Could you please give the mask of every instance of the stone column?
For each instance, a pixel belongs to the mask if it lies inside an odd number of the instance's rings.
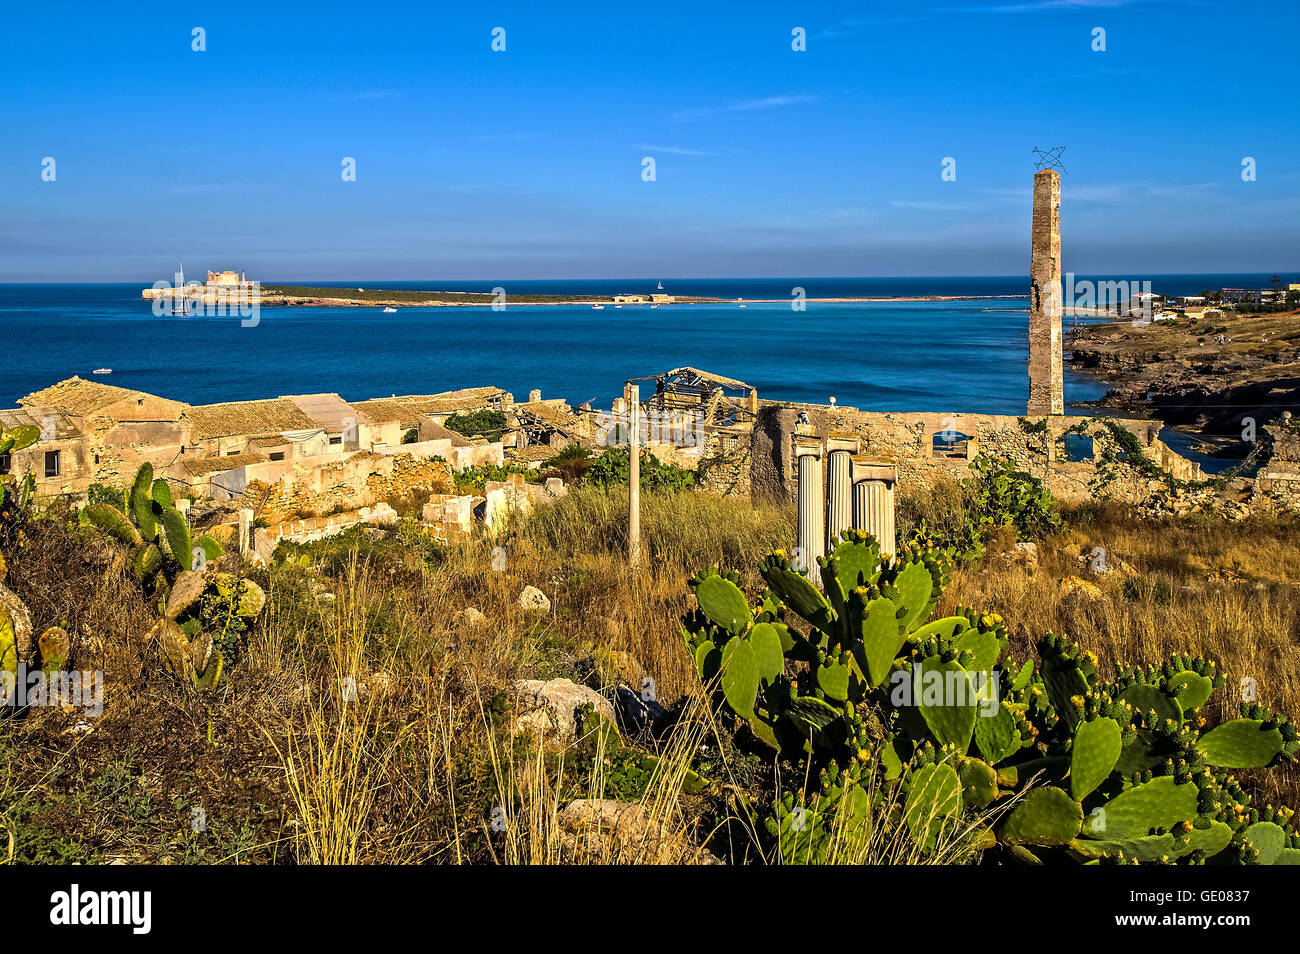
[[[632,570],[639,570],[641,555],[639,505],[639,489],[641,441],[639,430],[639,386],[629,385],[626,392],[626,403],[631,407],[629,435],[630,473],[629,491],[630,501],[629,540],[629,564]]]
[[[1062,354],[1062,300],[1059,215],[1060,197],[1060,175],[1054,169],[1042,169],[1034,176],[1031,246],[1031,288],[1029,326],[1029,390],[1027,413],[1032,416],[1064,413]]]
[[[824,555],[825,543],[822,467],[819,447],[796,448],[798,473],[798,519],[797,544],[802,555],[802,566],[814,583],[820,586],[820,573],[816,571],[816,557]]]
[[[240,555],[247,555],[251,547],[251,532],[253,520],[253,511],[249,509],[240,509],[238,513],[238,551]]]
[[[853,487],[853,519],[854,527],[872,535],[879,543],[882,557],[893,557],[896,552],[896,540],[893,486],[882,480],[864,479],[856,482]]]
[[[846,449],[833,449],[828,453],[827,508],[827,547],[833,547],[835,541],[841,532],[852,528],[852,481],[851,477],[852,453]]]

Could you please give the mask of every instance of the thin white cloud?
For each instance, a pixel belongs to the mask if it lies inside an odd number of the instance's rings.
[[[991,6],[971,7],[952,7],[936,9],[935,13],[998,14],[1031,13],[1061,10],[1083,10],[1108,9],[1147,4],[1171,2],[1171,0],[1028,0],[1024,2]]]
[[[712,151],[688,147],[667,145],[635,144],[632,148],[649,153],[655,153],[680,156],[713,156],[718,154]]]
[[[817,101],[817,96],[805,94],[772,96],[742,101],[722,106],[700,108],[683,110],[673,113],[670,118],[674,121],[684,121],[704,119],[722,115],[747,113],[813,102]]]
[[[897,208],[922,211],[974,211],[982,209],[981,205],[972,203],[956,201],[912,200],[891,200],[890,205]]]
[[[826,27],[813,35],[812,39],[837,39],[856,35],[861,31],[872,27],[889,26],[922,22],[927,18],[923,16],[902,16],[898,17],[885,17],[869,19],[846,19],[833,26]]]

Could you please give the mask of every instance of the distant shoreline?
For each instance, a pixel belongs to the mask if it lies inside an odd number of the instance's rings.
[[[259,286],[255,295],[236,286],[195,286],[184,289],[183,299],[214,304],[223,298],[231,304],[239,303],[241,294],[248,295],[246,302],[263,306],[313,307],[411,307],[522,306],[653,307],[687,304],[724,305],[815,303],[888,303],[1028,299],[1028,294],[995,295],[842,296],[836,297],[728,298],[692,295],[551,295],[530,293],[494,295],[490,293],[435,290],[426,291],[269,285]],[[142,291],[143,301],[175,298],[175,290],[147,288]]]

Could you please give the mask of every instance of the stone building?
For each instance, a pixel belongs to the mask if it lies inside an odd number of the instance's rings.
[[[237,287],[248,283],[244,272],[236,272],[232,270],[225,270],[221,272],[214,272],[210,270],[207,273],[206,285],[211,286],[224,286]]]
[[[37,494],[84,494],[91,483],[127,481],[146,460],[163,473],[175,464],[184,442],[186,404],[153,395],[74,377],[19,399],[19,410],[0,412],[6,419],[34,423],[42,429],[42,439],[24,451],[16,453],[8,464],[14,474],[29,471],[36,477]]]

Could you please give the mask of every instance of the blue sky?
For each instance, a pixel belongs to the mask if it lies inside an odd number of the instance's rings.
[[[1066,269],[1086,274],[1296,270],[1300,261],[1300,124],[1296,104],[1300,17],[1296,0],[1244,3],[1039,0],[846,3],[455,4],[425,3],[3,3],[0,29],[0,281],[85,280],[154,281],[175,268],[242,267],[263,280],[1024,274],[1027,268],[1031,149],[1066,144],[1062,215]],[[341,181],[342,158],[356,159],[356,182]],[[1242,158],[1256,159],[1257,181],[1242,182]],[[656,158],[656,181],[642,181],[642,157]],[[193,27],[206,30],[206,52],[191,51]],[[506,52],[492,52],[492,29],[505,28]],[[943,158],[956,159],[956,181],[941,181]],[[791,50],[793,28],[805,28],[807,51]],[[41,181],[43,158],[55,158],[56,181]],[[1092,50],[1094,27],[1105,29],[1106,52]]]

